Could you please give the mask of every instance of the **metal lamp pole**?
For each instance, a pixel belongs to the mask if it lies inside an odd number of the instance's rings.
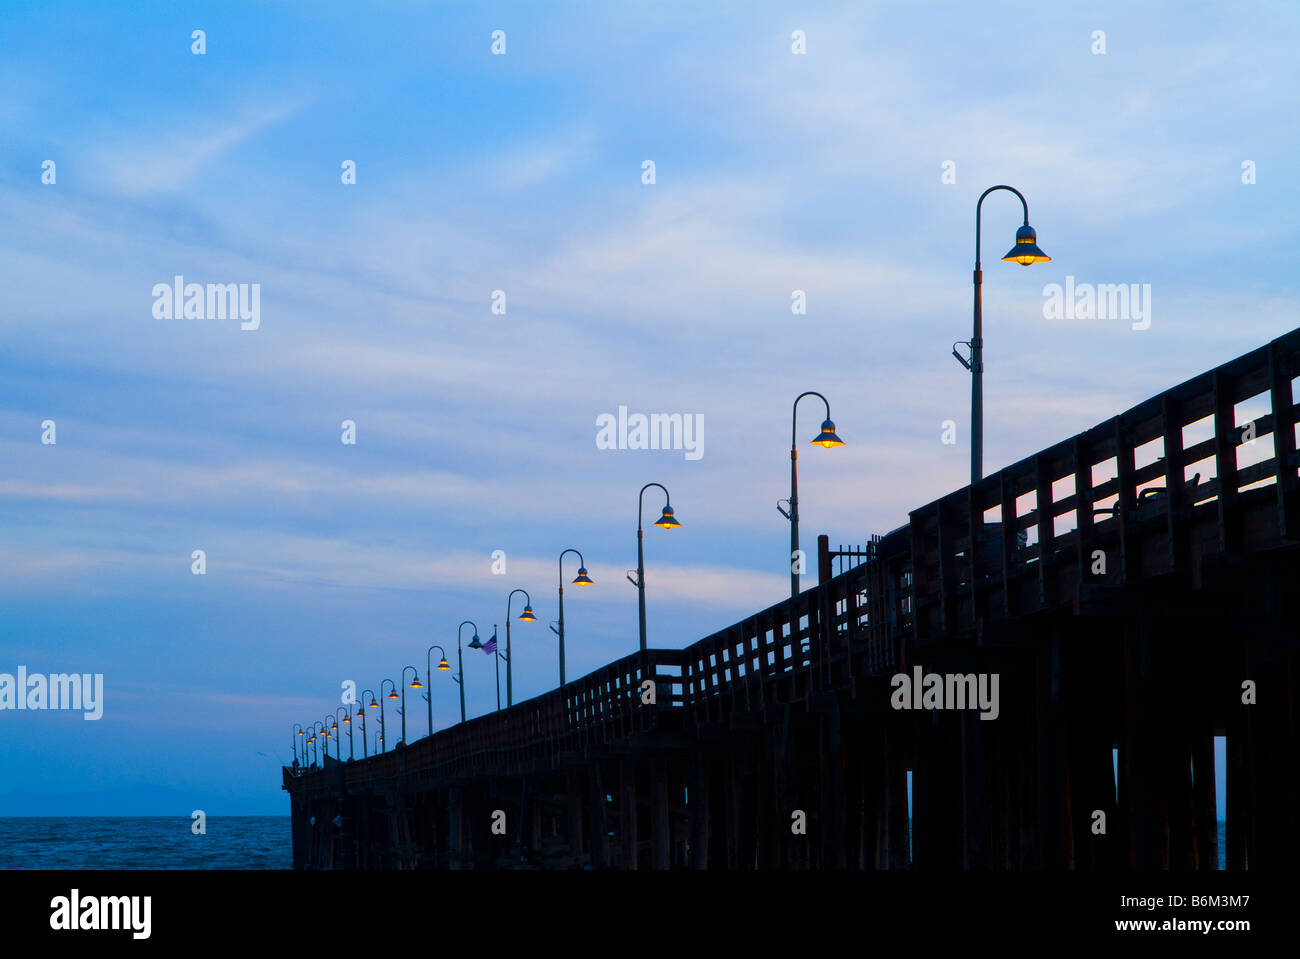
[[[580,564],[578,574],[572,582],[573,585],[586,586],[593,583],[585,567],[585,560],[579,550],[572,548],[566,548],[559,556],[559,618],[558,622],[560,689],[566,685],[565,668],[565,637],[563,559],[566,554],[572,552],[578,556]]]
[[[335,725],[337,725],[338,714],[341,709],[343,714],[342,721],[348,727],[349,739],[349,759],[351,762],[354,758],[351,720],[347,706],[341,706],[336,708],[335,713]]]
[[[327,738],[334,737],[336,750],[336,761],[341,762],[340,742],[342,738],[338,735],[337,712],[326,717],[332,729],[326,733]]]
[[[427,684],[426,697],[428,708],[428,723],[429,735],[433,735],[432,696],[431,661],[430,654],[436,647],[440,652],[440,663],[437,668],[441,671],[449,671],[450,668],[446,661],[445,652],[441,646],[436,644],[429,647],[426,656],[426,680]]]
[[[814,391],[806,391],[795,399],[792,409],[792,438],[790,455],[791,467],[791,492],[789,500],[790,509],[788,513],[778,504],[777,509],[790,520],[791,532],[791,597],[796,598],[799,593],[800,574],[798,570],[799,540],[799,521],[797,487],[797,408],[800,400],[808,396],[816,396],[822,399],[826,410],[826,418],[823,423],[819,435],[812,440],[812,444],[829,448],[845,445],[835,432],[835,425],[831,419],[829,403],[823,395]]]
[[[459,677],[455,678],[460,687],[460,702],[462,723],[466,722],[466,713],[465,690],[463,667],[463,651],[461,644],[463,626],[469,624],[473,629],[472,643],[479,640],[476,624],[469,620],[461,622],[458,628],[458,665]]]
[[[397,683],[388,678],[381,681],[381,688],[379,697],[380,705],[381,722],[380,731],[381,752],[386,752],[387,745],[386,734],[386,724],[384,696],[384,683],[391,683],[394,687],[387,698],[397,700]]]
[[[405,706],[405,673],[408,669],[412,671],[414,675],[410,688],[418,689],[423,687],[419,682],[418,669],[412,665],[408,665],[403,667],[401,674],[402,686],[401,702],[402,726],[402,736],[401,741],[404,747],[407,743],[406,737]]]
[[[507,706],[513,706],[512,683],[511,630],[511,601],[515,593],[524,593],[526,600],[525,608],[519,619],[525,622],[533,622],[536,618],[531,607],[531,599],[527,591],[521,588],[516,588],[510,592],[508,597],[507,614],[507,649],[504,657],[507,664]]]
[[[668,529],[682,525],[675,518],[667,488],[658,483],[649,483],[641,488],[638,500],[638,525],[637,536],[638,564],[635,580],[629,574],[628,578],[638,589],[639,613],[639,630],[640,650],[643,654],[647,648],[647,640],[645,598],[645,577],[644,573],[642,513],[643,509],[643,498],[645,490],[651,487],[657,487],[665,492],[666,502],[660,519],[652,525]]]
[[[359,709],[359,714],[362,720],[363,742],[363,758],[368,758],[368,740],[366,736],[365,707],[378,708],[373,691],[366,689],[362,691],[362,699],[368,692],[370,695],[370,700],[368,704],[363,702]]]
[[[1007,185],[996,185],[984,191],[977,202],[976,223],[976,252],[973,279],[973,336],[967,344],[970,350],[969,362],[953,349],[954,356],[972,373],[971,432],[971,485],[982,479],[983,423],[982,380],[983,375],[982,308],[982,274],[980,258],[980,228],[982,203],[990,193],[1000,190],[1012,192],[1021,200],[1024,216],[1023,225],[1017,230],[1015,246],[1001,259],[1008,262],[1016,262],[1026,266],[1039,262],[1047,262],[1051,259],[1036,245],[1036,233],[1029,224],[1027,201],[1019,191]]]

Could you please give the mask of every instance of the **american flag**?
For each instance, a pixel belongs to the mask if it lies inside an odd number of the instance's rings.
[[[494,627],[494,633],[484,646],[485,653],[490,655],[495,653],[497,649],[497,639],[496,630]]]

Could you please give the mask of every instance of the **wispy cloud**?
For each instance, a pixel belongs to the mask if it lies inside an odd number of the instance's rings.
[[[236,111],[230,116],[214,120],[203,116],[156,117],[146,126],[137,127],[125,138],[96,148],[93,166],[109,188],[131,197],[178,190],[190,184],[204,167],[242,143],[286,119],[301,109],[307,101],[300,97],[260,104]]]

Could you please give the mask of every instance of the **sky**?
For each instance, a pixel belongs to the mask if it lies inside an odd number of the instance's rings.
[[[539,622],[514,629],[516,700],[556,686],[557,555],[579,548],[596,586],[565,593],[569,677],[637,650],[635,504],[643,483],[667,485],[682,529],[649,528],[663,502],[646,494],[649,645],[678,649],[788,595],[788,526],[774,506],[788,494],[790,403],[804,389],[825,393],[845,448],[800,452],[802,543],[860,544],[968,480],[969,377],[949,351],[969,336],[975,200],[988,185],[1016,185],[1051,262],[1026,269],[998,261],[1023,219],[1017,199],[999,191],[983,204],[986,470],[1009,464],[1300,325],[1298,145],[1300,8],[1288,3],[1102,3],[1009,10],[1004,4],[45,3],[8,0],[0,11],[0,596],[0,671],[103,673],[104,718],[55,711],[0,714],[0,813],[285,814],[278,764],[290,760],[291,725],[325,718],[348,680],[373,690],[473,620],[486,641],[516,586],[528,590]],[[156,318],[154,289],[178,275],[200,284],[259,284],[258,328],[230,319]],[[702,416],[703,451],[599,449],[596,419],[619,411]],[[1125,319],[1046,318],[1045,286],[1073,283],[1149,285],[1149,328]],[[466,652],[469,715],[496,707],[491,662]],[[456,688],[435,676],[435,727],[458,719]],[[798,409],[801,444],[815,434],[825,411],[807,399]],[[410,697],[411,739],[426,732],[425,704]]]

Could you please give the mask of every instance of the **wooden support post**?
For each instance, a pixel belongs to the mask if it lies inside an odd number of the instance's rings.
[[[669,764],[663,760],[652,760],[652,767],[655,772],[651,785],[652,815],[652,857],[651,869],[664,870],[671,867],[670,844],[670,828],[668,802],[668,780],[671,770]]]
[[[885,741],[883,769],[885,791],[884,798],[884,857],[878,864],[878,869],[906,869],[912,862],[911,837],[911,819],[909,815],[907,784],[907,772],[914,760],[906,754],[903,737],[907,731],[903,720],[891,715],[885,722]]]
[[[1289,741],[1290,724],[1286,664],[1256,651],[1256,640],[1247,638],[1247,678],[1256,683],[1256,704],[1239,706],[1246,716],[1245,728],[1249,755],[1248,761],[1250,822],[1249,869],[1280,871],[1294,866],[1295,842],[1295,783],[1291,770],[1295,763],[1294,743]]]
[[[531,781],[532,793],[531,800],[528,805],[528,815],[530,823],[529,859],[540,858],[543,852],[543,817],[541,804],[536,800],[542,783],[536,777]]]
[[[620,762],[620,790],[621,794],[620,811],[621,867],[626,870],[636,870],[638,865],[638,820],[639,816],[636,768],[632,761]]]
[[[610,865],[609,841],[609,827],[607,815],[608,806],[600,761],[593,761],[589,774],[591,837],[591,860],[593,868],[604,869]]]
[[[1194,736],[1192,757],[1195,795],[1195,804],[1197,835],[1197,860],[1196,867],[1202,870],[1218,870],[1218,851],[1217,804],[1214,754],[1213,723],[1203,720],[1198,722]]]
[[[465,840],[464,829],[464,792],[462,786],[454,786],[449,789],[448,816],[448,869],[458,870],[466,868],[464,844]]]
[[[1036,710],[1035,727],[1035,767],[1037,781],[1036,830],[1039,840],[1036,844],[1036,868],[1053,870],[1067,868],[1070,862],[1068,792],[1066,783],[1064,701],[1061,679],[1062,638],[1059,627],[1053,629],[1050,638],[1037,651],[1035,694]]]
[[[1245,726],[1245,717],[1241,717],[1238,721],[1229,725],[1226,738],[1227,756],[1226,836],[1227,850],[1226,866],[1228,870],[1241,871],[1247,868],[1248,857],[1253,865],[1255,851],[1251,834],[1251,813],[1248,784],[1249,772],[1248,744]]]
[[[583,784],[578,774],[568,773],[566,777],[567,823],[566,833],[570,855],[576,860],[581,859],[584,853],[583,818]]]
[[[1129,867],[1139,869],[1154,869],[1162,867],[1157,832],[1160,820],[1156,779],[1159,773],[1160,759],[1154,726],[1157,721],[1151,677],[1151,640],[1149,619],[1144,615],[1126,628],[1124,637],[1125,677],[1125,737],[1120,749],[1124,770],[1123,796],[1129,835]]]
[[[746,862],[743,853],[744,819],[744,809],[741,797],[741,777],[743,773],[743,763],[739,754],[743,750],[742,746],[733,748],[727,759],[728,774],[723,783],[726,805],[726,814],[723,818],[726,831],[726,865],[728,869],[735,870],[753,867],[752,857]]]
[[[979,710],[969,709],[958,714],[960,724],[961,746],[962,818],[963,852],[962,867],[968,870],[988,868],[988,813],[986,779],[988,766],[985,745],[985,736],[989,721],[981,720]]]
[[[709,867],[710,841],[711,781],[709,762],[703,749],[697,746],[694,759],[694,774],[689,793],[688,807],[691,813],[692,833],[692,867],[700,871]]]

